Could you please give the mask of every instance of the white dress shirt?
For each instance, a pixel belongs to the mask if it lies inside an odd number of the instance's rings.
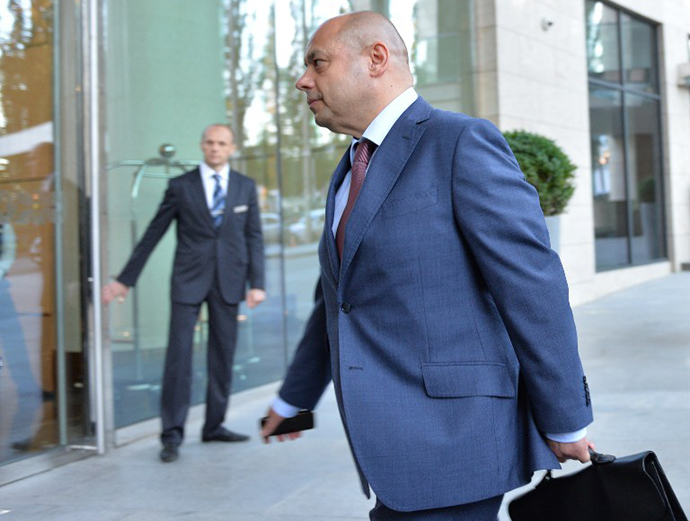
[[[217,174],[220,176],[220,184],[224,194],[227,194],[229,171],[229,166],[227,163],[218,171],[213,170],[211,167],[204,162],[202,162],[199,167],[202,181],[206,198],[207,205],[209,209],[213,209],[213,195],[215,190],[216,182],[213,176]]]
[[[349,151],[350,157],[350,166],[353,162],[355,146],[363,137],[380,146],[391,129],[400,117],[419,97],[414,88],[410,87],[396,98],[383,109],[367,128],[360,139],[353,138]],[[334,215],[332,229],[333,236],[335,237],[339,223],[347,203],[351,181],[351,169],[346,175],[341,185],[338,189],[335,198]],[[280,396],[276,396],[272,405],[273,410],[278,414],[286,418],[295,416],[300,409],[284,401]],[[578,441],[586,436],[587,428],[578,431],[566,433],[551,433],[545,434],[549,439],[563,443]],[[378,147],[372,156],[371,161],[375,157]]]

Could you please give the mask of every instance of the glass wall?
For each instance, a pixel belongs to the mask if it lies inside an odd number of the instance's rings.
[[[0,465],[89,436],[82,343],[79,225],[78,190],[75,171],[62,175],[59,162],[60,129],[54,108],[60,93],[56,72],[64,49],[56,49],[56,32],[60,13],[57,3],[51,0],[10,1],[0,2]]]
[[[587,1],[587,50],[590,84],[590,112],[596,260],[597,269],[603,270],[650,262],[666,257],[663,211],[659,84],[655,26],[602,2]]]
[[[211,0],[199,3],[181,0],[105,0],[105,139],[107,159],[107,197],[108,277],[116,277],[160,203],[168,178],[192,167],[201,157],[199,146],[201,130],[211,122],[230,122],[238,147],[231,166],[253,178],[258,186],[267,259],[267,301],[253,311],[242,307],[232,390],[236,391],[281,379],[309,315],[319,271],[316,250],[323,229],[325,200],[331,173],[351,140],[347,136],[335,135],[315,125],[303,95],[293,87],[303,70],[303,52],[309,37],[325,19],[351,10],[374,9],[390,16],[408,45],[419,93],[440,109],[473,112],[472,63],[472,11],[471,0]],[[123,305],[111,305],[106,312],[113,359],[116,426],[122,426],[157,415],[163,359],[167,338],[169,307],[169,282],[175,238],[171,230],[158,246],[128,300]],[[206,318],[202,311],[195,346],[193,397],[195,404],[204,401]],[[165,149],[165,156],[160,155],[161,144],[175,147]]]

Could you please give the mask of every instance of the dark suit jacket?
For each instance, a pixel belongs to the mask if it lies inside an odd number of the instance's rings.
[[[336,190],[350,166],[347,153],[334,173],[327,201],[325,230],[320,245],[321,276],[316,305],[279,394],[287,403],[312,409],[332,376],[343,422],[361,476],[388,507],[404,511],[454,506],[495,496],[527,483],[535,469],[559,467],[541,433],[574,432],[590,423],[592,415],[580,360],[565,276],[557,254],[552,251],[535,189],[526,181],[501,133],[489,122],[431,108],[421,97],[396,122],[373,158],[346,229],[342,265],[331,233]]]
[[[227,303],[237,303],[244,299],[247,283],[251,288],[264,289],[264,265],[263,242],[255,182],[247,177],[231,170],[229,174],[226,207],[223,223],[216,230],[207,205],[200,172],[198,168],[170,180],[162,203],[117,280],[128,286],[134,286],[149,256],[172,222],[177,220],[177,242],[171,284],[171,294],[173,303],[198,304],[207,296],[212,284],[219,284],[221,294]]]

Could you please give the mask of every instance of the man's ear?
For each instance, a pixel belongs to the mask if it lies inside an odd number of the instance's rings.
[[[381,42],[376,42],[371,48],[369,55],[370,60],[369,67],[369,72],[372,77],[379,77],[386,71],[389,63],[389,51],[386,45]]]

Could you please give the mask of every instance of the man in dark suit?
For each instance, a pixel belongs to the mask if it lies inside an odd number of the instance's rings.
[[[535,189],[527,183],[501,133],[490,122],[435,109],[415,93],[405,45],[388,18],[363,11],[330,19],[317,30],[305,50],[306,71],[295,86],[305,93],[317,124],[355,139],[333,174],[326,206],[326,223],[319,249],[321,269],[314,310],[261,436],[269,436],[285,417],[293,416],[298,408],[313,409],[331,379],[350,446],[367,496],[370,485],[378,499],[371,520],[448,520],[495,521],[504,492],[527,483],[535,469],[553,468],[566,459],[589,460],[586,427],[592,420],[588,389],[581,365],[565,277],[557,254],[552,251]]]
[[[168,462],[176,460],[184,434],[184,425],[190,404],[192,353],[194,328],[203,302],[207,302],[209,317],[209,335],[207,365],[208,379],[205,422],[202,433],[202,441],[244,442],[248,436],[230,431],[223,426],[230,390],[237,330],[238,304],[246,297],[248,307],[253,308],[265,299],[263,243],[255,182],[230,169],[228,161],[235,149],[231,130],[225,125],[215,124],[204,129],[201,145],[205,161],[199,167],[171,180],[158,211],[117,279],[103,288],[102,297],[105,304],[116,298],[123,302],[130,288],[134,286],[149,256],[172,222],[177,220],[177,243],[171,283],[171,318],[161,397],[162,441],[161,461]]]

